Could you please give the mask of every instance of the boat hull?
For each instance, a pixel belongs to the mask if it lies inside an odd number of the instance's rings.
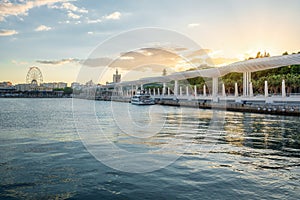
[[[131,104],[136,105],[153,105],[156,103],[153,101],[146,102],[138,101],[131,101]]]

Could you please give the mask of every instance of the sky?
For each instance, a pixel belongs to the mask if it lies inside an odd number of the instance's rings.
[[[43,75],[44,82],[57,82],[61,81],[70,83],[78,80],[79,74],[84,70],[93,81],[103,83],[112,81],[112,73],[118,68],[120,73],[132,79],[160,74],[165,65],[170,71],[180,71],[204,64],[219,66],[242,60],[251,56],[255,56],[258,51],[268,52],[273,56],[280,55],[286,51],[290,53],[300,51],[300,0],[187,0],[183,1],[165,0],[35,0],[28,1],[22,0],[0,0],[0,81],[10,81],[14,84],[25,82],[27,72],[32,65],[39,67]],[[105,72],[101,79],[92,77],[96,70],[103,71],[105,66]],[[148,27],[163,30],[158,38]],[[165,45],[163,39],[173,41],[172,47]],[[179,40],[186,37],[185,42],[176,42],[176,39],[172,40],[173,36]],[[182,53],[185,48],[191,50]],[[146,29],[146,32],[136,30]],[[188,64],[187,59],[194,64]],[[198,45],[192,46],[193,41]],[[152,41],[152,46],[148,44]]]

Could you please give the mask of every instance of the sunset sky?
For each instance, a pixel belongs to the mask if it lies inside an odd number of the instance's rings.
[[[84,60],[88,58],[98,45],[104,41],[123,32],[138,28],[153,27],[171,30],[187,36],[205,50],[215,65],[227,64],[244,59],[250,56],[255,56],[257,51],[268,51],[272,56],[279,55],[286,51],[290,53],[300,51],[300,0],[187,0],[183,1],[165,0],[76,0],[69,1],[63,0],[0,0],[0,81],[10,81],[14,84],[25,82],[26,74],[30,66],[38,66],[43,74],[44,82],[61,81],[70,83],[75,81]],[[110,68],[110,72],[114,71],[115,67],[119,67],[119,72],[124,73],[129,70],[125,64],[120,64]],[[107,76],[101,81],[112,81],[111,76]],[[158,52],[151,50],[150,54]]]

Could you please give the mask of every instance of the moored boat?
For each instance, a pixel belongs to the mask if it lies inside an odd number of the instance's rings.
[[[149,94],[139,93],[141,94],[137,94],[133,96],[132,96],[131,100],[131,104],[138,105],[153,105],[155,104],[154,99],[153,100]]]

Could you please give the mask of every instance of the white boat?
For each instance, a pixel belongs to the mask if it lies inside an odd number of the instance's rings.
[[[149,94],[137,94],[133,96],[132,96],[131,100],[131,104],[138,105],[154,105],[155,103],[154,101]]]

